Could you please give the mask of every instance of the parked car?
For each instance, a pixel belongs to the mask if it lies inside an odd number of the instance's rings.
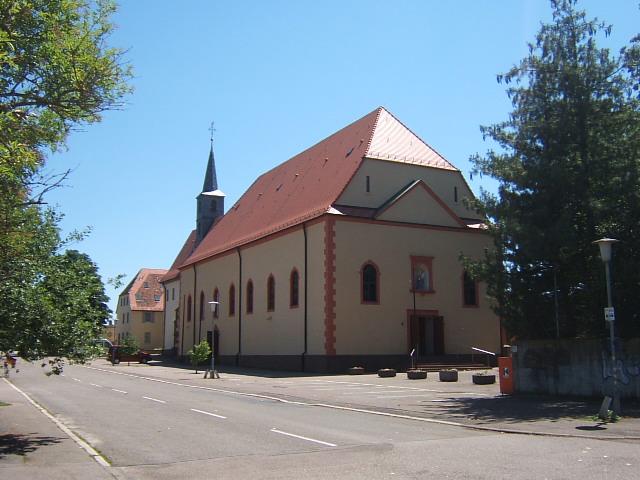
[[[108,353],[108,350],[114,345],[107,339],[97,339],[93,340],[94,344],[101,346],[103,349],[104,353]]]
[[[151,360],[151,354],[143,350],[139,350],[138,352],[131,355],[124,355],[121,351],[122,346],[118,345],[112,345],[109,349],[107,359],[113,364],[118,364],[123,361],[126,362],[137,362],[145,364]]]

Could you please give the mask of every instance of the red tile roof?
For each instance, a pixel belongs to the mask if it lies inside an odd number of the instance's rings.
[[[357,171],[364,158],[373,158],[454,170],[458,170],[408,129],[384,108],[380,107],[362,118],[259,177],[246,192],[212,228],[193,253],[181,266],[185,266],[327,213]]]
[[[157,269],[141,269],[136,276],[125,289],[125,293],[129,296],[129,304],[132,311],[136,310],[151,311],[162,311],[164,308],[164,289],[159,280],[167,273],[167,270]],[[155,300],[158,295],[158,301]]]
[[[160,280],[161,283],[165,283],[175,279],[179,276],[180,273],[178,267],[184,263],[194,251],[197,231],[194,229],[189,235],[187,239],[179,252],[169,270]]]

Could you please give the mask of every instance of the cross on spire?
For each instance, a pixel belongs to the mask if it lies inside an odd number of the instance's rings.
[[[211,135],[210,136],[210,140],[213,144],[214,137],[213,139],[213,135],[216,130],[214,126],[215,122],[212,121],[210,125],[209,130]]]

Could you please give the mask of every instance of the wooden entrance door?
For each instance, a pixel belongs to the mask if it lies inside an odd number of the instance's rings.
[[[437,315],[437,312],[427,311],[425,312],[417,311],[415,313],[411,310],[408,314],[409,319],[408,323],[409,327],[409,351],[415,349],[418,356],[425,356],[444,355],[444,324],[443,317]]]

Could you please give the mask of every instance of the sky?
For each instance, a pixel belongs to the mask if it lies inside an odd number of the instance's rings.
[[[90,237],[71,247],[88,254],[98,266],[103,281],[125,273],[125,286],[142,267],[168,269],[195,224],[196,196],[201,192],[211,143],[210,123],[214,122],[213,143],[219,189],[226,193],[225,208],[229,209],[259,176],[382,105],[463,173],[473,192],[494,191],[497,183],[488,177],[470,176],[470,157],[493,147],[481,137],[480,126],[505,121],[513,107],[497,77],[525,57],[542,23],[551,21],[551,7],[546,0],[181,0],[127,0],[112,19],[119,26],[109,40],[110,45],[128,50],[124,59],[134,67],[133,91],[123,109],[106,112],[101,123],[81,127],[70,135],[67,149],[49,156],[46,169],[59,172],[74,169],[65,186],[50,193],[45,200],[64,214],[62,233],[92,227]],[[615,53],[640,31],[639,0],[580,0],[577,7],[613,26],[612,36],[598,40]],[[120,290],[106,284],[110,308],[115,311]]]

